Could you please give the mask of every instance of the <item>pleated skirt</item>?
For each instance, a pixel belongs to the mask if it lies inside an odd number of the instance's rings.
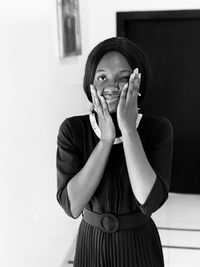
[[[83,219],[80,225],[77,239],[76,250],[74,261],[74,267],[163,267],[164,265],[163,254],[160,239],[157,228],[151,218],[148,222],[139,227],[135,228],[118,231],[114,233],[106,233],[99,228],[93,226],[87,223]]]

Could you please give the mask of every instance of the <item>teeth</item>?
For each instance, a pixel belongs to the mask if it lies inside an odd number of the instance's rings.
[[[111,94],[114,94],[118,92],[118,90],[114,90],[110,88],[111,89],[107,88],[103,90],[105,91],[104,92]]]
[[[119,98],[119,96],[115,96],[117,97],[105,97],[106,100],[114,100]]]
[[[106,98],[118,98],[119,96],[119,94],[108,94],[103,96]]]

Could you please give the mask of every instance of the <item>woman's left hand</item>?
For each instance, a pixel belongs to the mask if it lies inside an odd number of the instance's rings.
[[[136,121],[138,113],[138,109],[137,100],[138,97],[141,78],[141,73],[138,72],[138,68],[136,68],[132,74],[130,76],[129,80],[129,84],[125,84],[123,88],[121,93],[120,98],[117,109],[117,117],[119,128],[120,128],[121,132],[136,129]]]

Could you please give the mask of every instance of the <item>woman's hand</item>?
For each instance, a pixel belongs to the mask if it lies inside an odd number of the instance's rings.
[[[141,78],[141,73],[138,73],[138,68],[136,68],[132,74],[131,74],[129,79],[129,83],[125,84],[122,90],[120,97],[119,103],[117,109],[117,114],[118,124],[121,131],[121,132],[125,131],[134,130],[136,129],[136,121],[138,113],[137,99],[138,97]]]
[[[92,99],[94,108],[97,113],[98,117],[98,123],[101,133],[101,140],[110,141],[114,142],[116,136],[115,127],[109,112],[107,104],[104,97],[100,95],[97,94],[97,91],[93,85],[90,85]]]

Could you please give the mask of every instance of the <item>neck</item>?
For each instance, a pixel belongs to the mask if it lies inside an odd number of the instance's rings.
[[[116,133],[116,137],[120,137],[121,136],[121,132],[119,126],[118,127],[117,117],[117,113],[115,112],[116,113],[111,113],[110,115],[113,121],[115,127]],[[94,112],[96,119],[98,125],[98,117],[96,112],[94,110]]]

